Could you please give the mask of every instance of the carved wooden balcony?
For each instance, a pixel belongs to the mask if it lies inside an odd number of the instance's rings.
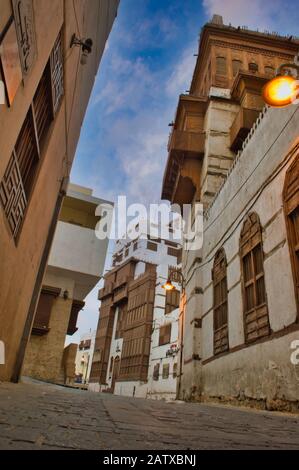
[[[168,151],[173,152],[177,154],[183,153],[187,156],[199,157],[204,154],[205,136],[204,132],[197,132],[185,131],[174,129],[170,136],[168,146]]]
[[[112,282],[108,284],[107,284],[101,289],[99,291],[98,296],[98,300],[101,300],[110,295],[112,295],[114,286]]]
[[[126,284],[122,285],[124,286],[119,287],[114,291],[113,302],[114,304],[126,299],[127,299],[128,295],[128,285]]]
[[[241,108],[234,121],[232,125],[230,130],[231,144],[231,149],[235,152],[242,149],[242,145],[254,123],[258,117],[260,111],[255,109]]]

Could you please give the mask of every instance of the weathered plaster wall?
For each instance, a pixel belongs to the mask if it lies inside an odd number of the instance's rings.
[[[192,292],[195,273],[199,271],[197,282],[201,292],[196,300],[189,299],[187,306],[185,344],[185,359],[188,363],[184,365],[183,387],[186,397],[213,397],[250,399],[267,401],[268,406],[281,406],[280,402],[299,400],[298,378],[290,361],[290,344],[293,339],[299,339],[298,324],[295,323],[297,316],[293,282],[283,209],[282,195],[285,173],[295,156],[292,151],[299,142],[299,108],[294,106],[282,110],[269,109],[264,113],[250,135],[241,155],[237,158],[229,175],[208,213],[204,223],[204,244],[201,253],[197,254],[202,260],[196,260],[196,253],[185,253],[185,271],[189,280],[187,287],[189,296]],[[244,346],[243,311],[241,288],[241,276],[239,252],[239,238],[245,215],[254,210],[259,215],[263,231],[264,267],[270,325],[273,335],[257,345]],[[211,274],[215,253],[220,247],[224,247],[227,259],[229,347],[235,351],[213,358],[213,291]],[[194,338],[194,327],[190,324],[196,313],[201,319],[200,337]],[[191,361],[192,349],[199,354],[201,361]],[[281,331],[286,327],[290,327],[285,332]],[[188,346],[193,338],[193,346]]]

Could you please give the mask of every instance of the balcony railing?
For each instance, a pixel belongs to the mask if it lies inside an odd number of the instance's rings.
[[[205,132],[195,132],[178,130],[174,129],[169,138],[168,147],[169,152],[173,151],[189,153],[196,154],[200,155],[204,153],[205,139]]]

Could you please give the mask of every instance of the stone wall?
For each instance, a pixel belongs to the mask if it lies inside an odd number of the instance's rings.
[[[30,340],[27,347],[22,375],[32,377],[38,379],[56,383],[61,381],[61,368],[65,341],[72,305],[72,299],[65,300],[61,296],[55,299],[52,309],[49,326],[50,330],[47,334],[40,336],[31,334]]]

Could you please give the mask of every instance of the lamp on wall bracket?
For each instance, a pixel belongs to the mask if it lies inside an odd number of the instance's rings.
[[[87,59],[89,55],[92,51],[93,42],[91,38],[84,39],[80,39],[76,37],[76,34],[73,34],[70,45],[71,49],[74,46],[80,47],[82,51],[81,60],[81,64],[84,65],[87,63]]]
[[[272,107],[280,108],[285,107],[291,104],[298,104],[299,96],[299,52],[294,59],[294,63],[287,63],[280,65],[274,78],[266,83],[262,91],[262,96],[265,103]]]

